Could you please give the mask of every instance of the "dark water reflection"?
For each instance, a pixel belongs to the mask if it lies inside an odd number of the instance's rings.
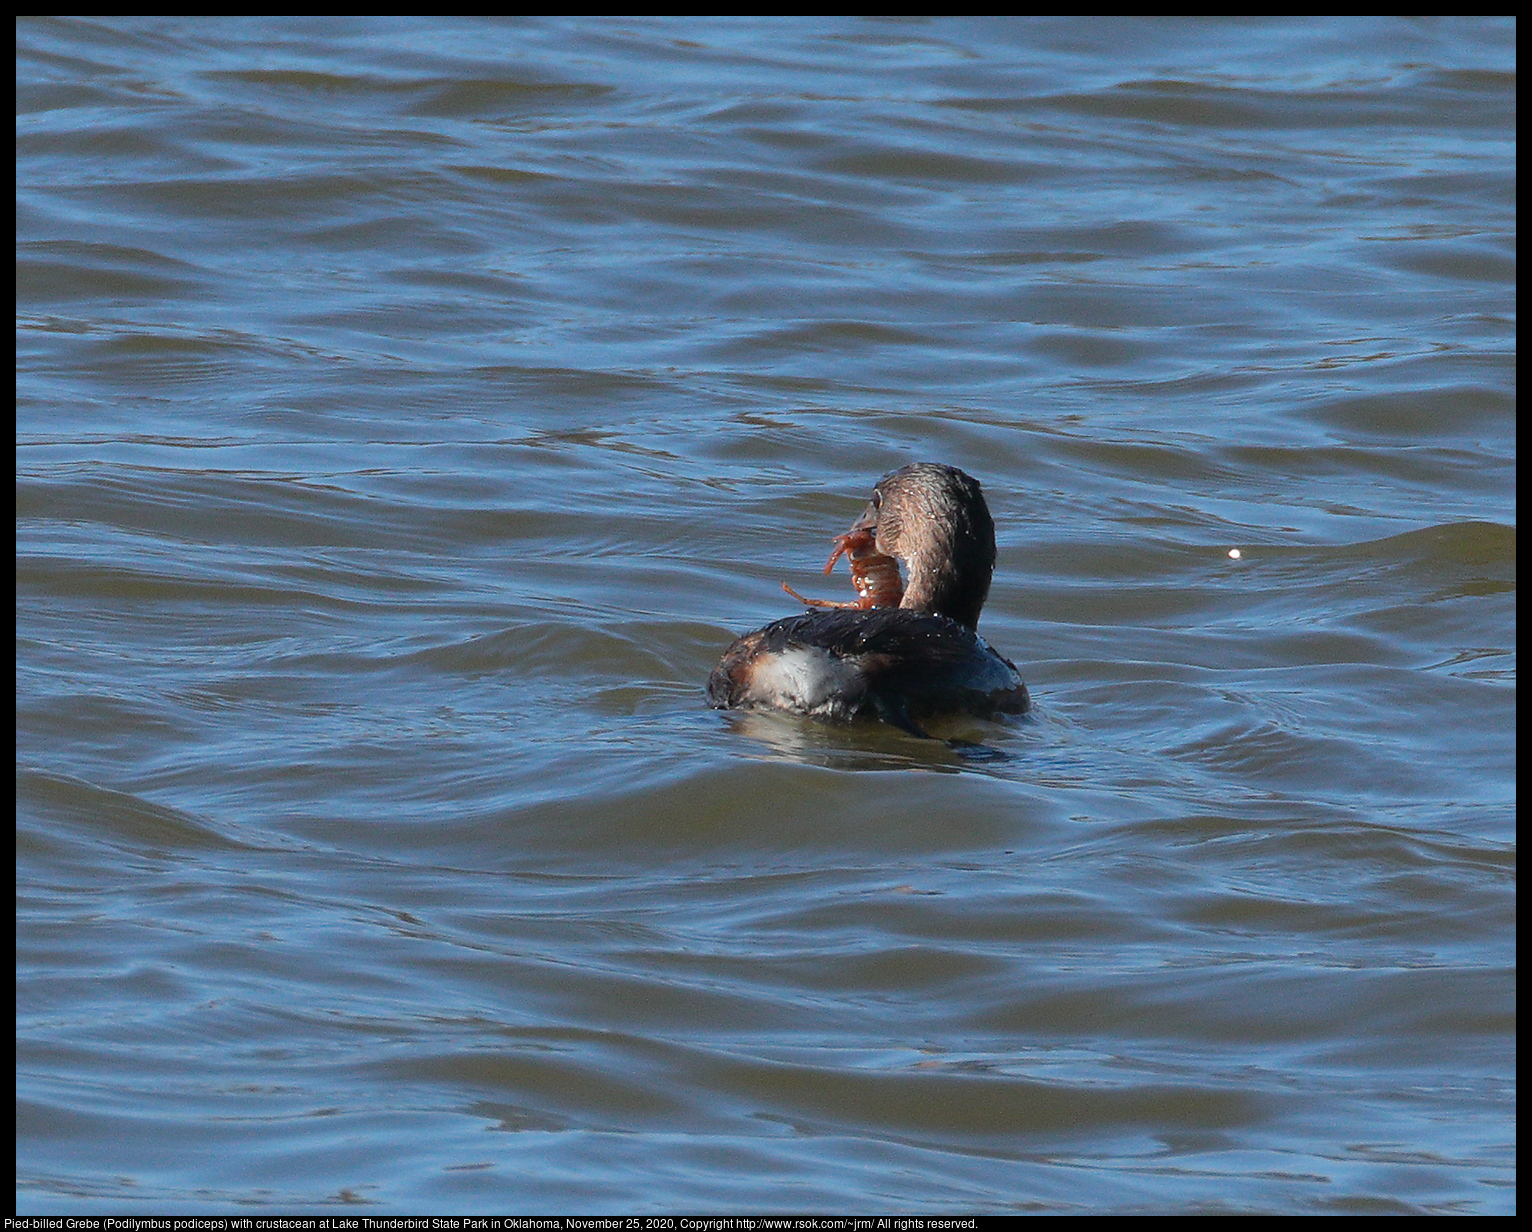
[[[999,1212],[1510,1213],[1513,1209],[1514,556],[1514,25],[1502,19],[727,19],[29,18],[19,25],[18,882],[18,1205],[23,1212]],[[889,729],[707,711],[701,683],[732,635],[794,610],[780,583],[815,592],[827,547],[883,472],[918,457],[954,463],[984,480],[1002,557],[982,632],[1023,670],[1037,709],[1025,722],[958,725],[929,742]]]

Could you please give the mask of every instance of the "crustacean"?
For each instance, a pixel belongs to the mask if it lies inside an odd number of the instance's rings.
[[[903,595],[903,587],[897,559],[878,552],[873,529],[857,526],[833,539],[834,549],[824,569],[825,575],[831,573],[838,559],[844,554],[848,562],[853,584],[860,598],[854,601],[837,601],[807,598],[783,582],[783,590],[809,607],[843,609],[898,608]]]

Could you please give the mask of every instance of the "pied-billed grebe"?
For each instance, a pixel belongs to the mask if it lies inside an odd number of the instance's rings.
[[[871,503],[846,534],[838,537],[830,564],[846,553],[861,600],[853,605],[804,600],[814,606],[832,608],[780,620],[733,642],[708,681],[708,697],[714,708],[771,709],[837,719],[868,713],[924,736],[915,719],[943,714],[1021,714],[1029,709],[1028,693],[1013,664],[995,652],[975,631],[996,562],[994,525],[978,482],[959,469],[935,463],[916,463],[891,472],[876,485]],[[902,594],[894,559],[905,566]]]

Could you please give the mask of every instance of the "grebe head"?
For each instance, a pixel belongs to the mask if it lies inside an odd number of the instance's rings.
[[[901,608],[945,616],[974,630],[989,590],[996,559],[994,524],[978,481],[957,468],[935,463],[915,463],[889,473],[875,487],[873,499],[851,530],[873,530],[878,551],[901,560],[907,572]]]

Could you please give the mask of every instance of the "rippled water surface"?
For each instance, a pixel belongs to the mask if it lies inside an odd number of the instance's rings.
[[[18,1203],[24,1212],[1163,1212],[1510,1214],[1513,1210],[1513,25],[1500,19],[697,19],[29,18],[19,24]],[[968,731],[988,755],[895,731],[708,711],[701,684],[731,636],[797,609],[778,585],[849,596],[817,570],[881,473],[915,458],[956,464],[983,480],[999,527],[1000,565],[982,629],[1030,683],[1036,716]]]

